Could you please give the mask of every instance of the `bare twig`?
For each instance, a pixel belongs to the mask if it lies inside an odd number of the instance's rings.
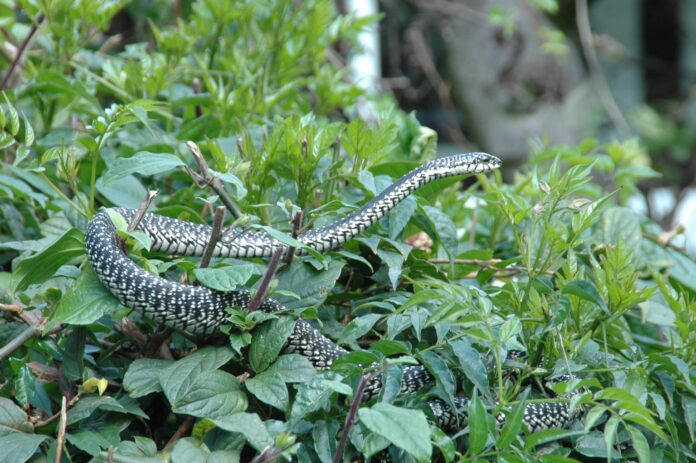
[[[61,411],[44,420],[38,421],[34,423],[34,427],[37,428],[43,427],[48,425],[55,421],[56,419],[61,418],[63,411],[63,404],[61,405]],[[67,402],[65,407],[66,411],[76,404],[81,397],[79,393]],[[63,395],[63,401],[65,401],[65,397]]]
[[[297,238],[302,225],[303,217],[303,213],[300,209],[294,216],[292,220],[292,237]],[[295,248],[291,247],[286,254],[284,261],[287,263],[291,263],[293,259],[295,252]]]
[[[167,443],[164,448],[164,451],[172,447],[176,442],[187,434],[192,428],[196,418],[192,416],[187,416],[182,422]]]
[[[225,208],[221,206],[216,208],[214,216],[213,224],[209,240],[204,250],[199,266],[199,268],[204,268],[208,267],[212,258],[214,250],[222,235],[222,225],[224,220]]]
[[[42,320],[25,328],[19,335],[0,349],[0,361],[13,353],[17,349],[22,346],[25,342],[41,332],[48,319],[42,319]]]
[[[45,17],[43,13],[39,13],[36,19],[33,23],[24,40],[19,47],[5,76],[0,84],[0,91],[6,88],[10,80],[17,69],[27,49],[35,37],[35,35],[39,28],[44,23]]]
[[[602,71],[601,67],[594,48],[592,31],[589,19],[587,0],[576,0],[575,4],[576,8],[576,24],[578,31],[582,50],[588,65],[589,70],[600,99],[612,123],[620,134],[625,135],[630,134],[630,127],[623,115],[614,98]]]
[[[66,397],[62,395],[62,398],[58,431],[55,462],[60,463],[61,461],[63,449],[65,441],[65,434],[67,422],[67,408]]]
[[[199,147],[192,141],[185,143],[192,153],[200,174],[195,173],[189,169],[189,173],[193,176],[195,181],[201,186],[208,185],[213,189],[227,209],[228,209],[235,219],[242,216],[241,211],[228,194],[223,183],[219,178],[212,175]]]
[[[367,386],[374,376],[374,372],[368,372],[362,376],[348,413],[346,417],[337,449],[332,463],[341,463],[343,460],[343,455],[345,451],[350,430],[357,421],[356,414]]]
[[[19,313],[23,312],[24,308],[21,304],[17,303],[13,304],[0,304],[0,311],[12,312],[15,313],[19,314]]]
[[[277,270],[283,252],[283,248],[277,248],[270,259],[268,268],[254,297],[247,306],[247,310],[251,312],[256,310],[260,307],[268,292],[270,284]]]
[[[162,327],[149,338],[142,350],[145,356],[149,357],[155,354],[159,357],[168,360],[175,360],[167,345],[170,338],[174,331],[171,327]]]
[[[137,228],[155,197],[157,196],[158,192],[157,190],[149,190],[145,199],[141,203],[136,214],[131,221],[128,226],[128,231],[131,232]]]

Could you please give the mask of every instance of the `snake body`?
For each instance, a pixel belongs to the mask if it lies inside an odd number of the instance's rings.
[[[115,226],[108,212],[104,210],[93,217],[87,228],[85,242],[88,259],[98,278],[123,305],[140,311],[148,317],[176,329],[198,334],[211,334],[226,320],[226,307],[247,307],[251,299],[250,291],[243,289],[227,292],[216,291],[205,287],[181,284],[150,274],[130,260],[119,245]],[[376,222],[415,190],[428,183],[449,176],[487,172],[499,167],[501,163],[497,157],[484,153],[468,153],[433,160],[411,171],[355,212],[337,221],[298,236],[298,240],[306,246],[321,252],[336,248],[351,239]],[[136,228],[151,238],[151,250],[185,256],[200,256],[210,239],[211,227],[146,213]],[[304,356],[317,368],[326,369],[347,351],[324,336],[308,322],[299,319],[287,341],[286,352],[294,352]],[[213,256],[222,257],[268,257],[278,249],[287,250],[287,246],[264,232],[251,230],[228,233],[215,245]],[[525,410],[524,422],[531,431],[566,426],[573,418],[566,402],[528,404]],[[441,428],[452,428],[465,422],[468,399],[458,396],[451,405],[437,399],[428,403]],[[415,392],[434,380],[423,366],[416,365],[403,368],[401,392]],[[266,299],[260,308],[268,312],[283,308],[276,300]],[[367,397],[373,396],[381,389],[381,378],[375,378],[368,386]],[[129,223],[137,213],[132,209],[114,208]],[[302,254],[306,250],[299,248],[295,253]]]

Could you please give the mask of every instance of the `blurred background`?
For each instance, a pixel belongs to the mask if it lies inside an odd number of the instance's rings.
[[[644,165],[660,173],[640,182],[640,193],[631,197],[630,206],[658,221],[667,232],[682,224],[688,228],[685,240],[673,242],[696,254],[696,0],[334,0],[337,10],[364,19],[368,26],[358,38],[359,48],[340,41],[330,47],[327,57],[335,69],[348,69],[348,77],[368,94],[360,115],[363,119],[378,118],[380,98],[397,101],[402,110],[414,113],[420,123],[436,131],[441,155],[464,150],[485,150],[504,158],[506,176],[510,179],[533,151],[560,144],[574,146],[589,138],[602,142],[634,140]],[[107,1],[118,11],[101,36],[92,36],[101,53],[127,48],[128,44],[155,43],[150,24],[175,24],[196,6],[192,0]],[[21,18],[23,8],[9,0],[4,7]],[[13,55],[11,40],[2,43],[5,58]],[[303,2],[287,0],[295,7]]]

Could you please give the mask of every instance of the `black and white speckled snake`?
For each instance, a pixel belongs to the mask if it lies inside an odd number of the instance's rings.
[[[139,310],[148,317],[171,327],[193,333],[206,334],[215,331],[227,318],[225,308],[234,306],[244,308],[249,304],[251,298],[248,290],[220,292],[205,287],[181,284],[152,275],[132,262],[118,244],[116,230],[108,213],[104,211],[97,214],[88,225],[85,242],[88,258],[98,278],[125,306]],[[416,189],[435,180],[451,176],[487,172],[500,167],[501,161],[494,156],[483,153],[468,153],[433,160],[408,173],[358,210],[342,219],[320,228],[306,232],[297,238],[302,244],[321,252],[335,248],[351,239],[376,222]],[[136,227],[150,236],[152,243],[151,250],[184,256],[200,256],[210,238],[212,228],[148,213]],[[308,358],[315,367],[321,369],[327,368],[347,351],[324,336],[305,320],[298,320],[287,342],[286,352],[296,352]],[[226,257],[269,257],[276,249],[288,247],[262,231],[247,231],[237,234],[227,234],[217,243],[213,256]],[[544,429],[565,426],[574,419],[566,402],[528,403],[523,420],[532,432]],[[450,429],[466,422],[466,407],[469,399],[459,396],[454,402],[456,411],[443,401],[436,400],[429,403],[440,427]],[[401,392],[415,392],[434,379],[423,366],[408,366],[403,369]],[[377,378],[368,386],[367,397],[375,396],[381,386],[381,379]],[[280,303],[268,298],[260,309],[271,311],[281,309]],[[130,222],[136,214],[134,210],[118,208],[113,210]],[[304,250],[298,249],[296,254],[302,254]]]

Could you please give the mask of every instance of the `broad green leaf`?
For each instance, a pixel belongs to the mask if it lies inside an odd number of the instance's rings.
[[[197,351],[190,355],[171,364],[161,372],[160,381],[162,389],[171,403],[178,403],[192,388],[194,384],[203,372],[215,370],[226,363],[233,357],[233,353],[231,349],[222,347],[216,348],[207,347]]]
[[[432,450],[430,439],[430,429],[424,414],[418,410],[406,409],[383,403],[378,403],[370,408],[361,408],[358,412],[359,419],[370,431],[383,437],[396,446],[402,449],[421,462],[426,462],[430,461]]]
[[[127,176],[133,174],[138,174],[144,176],[148,176],[169,171],[178,167],[185,165],[185,163],[175,155],[166,153],[154,153],[146,151],[141,151],[128,158],[118,158],[110,165],[109,169],[101,178],[102,184],[107,185],[113,181]]]
[[[41,283],[52,277],[59,268],[73,259],[84,254],[84,235],[82,231],[76,228],[72,228],[66,232],[54,243],[39,253],[20,262],[13,275],[14,285],[15,291],[22,291],[32,284]]]
[[[245,410],[247,406],[247,400],[245,395],[241,390],[238,380],[229,373],[217,370],[202,372],[193,379],[188,389],[184,391],[180,390],[175,398],[167,394],[168,389],[163,389],[172,406],[172,411],[204,418],[214,419],[231,415]]]
[[[54,311],[45,327],[43,332],[48,332],[60,324],[83,325],[91,324],[107,313],[112,312],[121,306],[119,302],[103,285],[91,269],[86,268],[58,303]]]
[[[415,212],[417,205],[415,198],[410,196],[405,199],[397,206],[389,212],[388,216],[389,230],[389,237],[392,239],[396,239],[403,230]]]
[[[457,229],[451,218],[439,209],[431,206],[424,206],[423,209],[426,213],[437,233],[440,241],[450,257],[453,258],[457,255],[458,247]]]
[[[430,373],[434,376],[438,383],[445,391],[449,397],[453,397],[455,390],[455,381],[451,371],[447,364],[439,355],[432,351],[424,351],[419,354],[418,357]]]
[[[288,354],[279,356],[276,361],[267,368],[265,372],[278,374],[285,383],[298,383],[307,382],[316,375],[316,371],[307,357],[297,354]]]
[[[124,388],[128,391],[130,396],[135,398],[144,396],[154,392],[161,392],[160,376],[165,369],[172,365],[173,361],[156,359],[149,359],[137,359],[131,363],[126,372],[123,381]]]
[[[196,277],[204,286],[219,291],[233,291],[246,283],[254,272],[255,265],[250,264],[246,264],[215,268],[197,268],[193,271]]]
[[[17,433],[0,435],[0,449],[3,449],[0,453],[0,463],[22,463],[28,460],[34,455],[40,444],[44,442],[49,437],[45,435]]]
[[[615,415],[612,415],[604,426],[604,438],[605,444],[607,449],[613,449],[616,439],[617,430],[619,425],[621,421],[619,417]]]
[[[282,411],[286,411],[289,405],[289,396],[287,388],[283,379],[278,373],[265,371],[258,375],[245,381],[245,385],[248,391],[261,401],[274,407]]]
[[[524,401],[520,401],[506,417],[505,423],[501,431],[500,437],[496,443],[496,447],[501,450],[507,448],[519,434],[522,427],[525,410],[526,405]]]
[[[288,337],[293,331],[296,321],[286,317],[268,320],[254,330],[251,345],[249,351],[249,361],[253,370],[258,373],[263,371],[278,358],[278,355],[285,344]]]
[[[14,433],[31,432],[33,431],[33,426],[31,425],[25,412],[11,400],[0,396],[0,436]]]
[[[137,407],[126,407],[121,403],[112,397],[108,396],[101,396],[92,394],[82,398],[68,411],[67,418],[67,424],[72,425],[90,416],[95,410],[99,409],[122,413],[134,414],[143,418],[149,418]]]
[[[568,295],[572,295],[606,309],[606,304],[593,282],[582,280],[574,280],[567,283],[562,289],[562,293]]]
[[[477,394],[475,392],[469,405],[468,415],[469,429],[470,427],[469,438],[469,449],[472,454],[476,455],[481,453],[485,447],[488,437],[487,415],[486,410]]]
[[[365,314],[367,315],[360,316],[350,321],[343,330],[338,341],[340,344],[356,340],[368,333],[373,327],[383,316],[379,314]]]
[[[246,439],[256,450],[261,451],[265,448],[273,443],[273,439],[266,428],[264,424],[257,414],[241,412],[211,420],[215,425],[227,431],[243,434]]]
[[[633,449],[638,457],[638,461],[641,463],[650,463],[651,459],[650,454],[650,446],[647,440],[643,434],[640,430],[632,426],[626,426],[626,430],[627,430],[631,438],[633,445]]]
[[[467,339],[458,339],[449,343],[459,362],[460,367],[466,376],[476,387],[478,391],[486,396],[489,394],[488,379],[486,372],[487,370],[481,358],[481,354],[475,349],[471,345]]]

